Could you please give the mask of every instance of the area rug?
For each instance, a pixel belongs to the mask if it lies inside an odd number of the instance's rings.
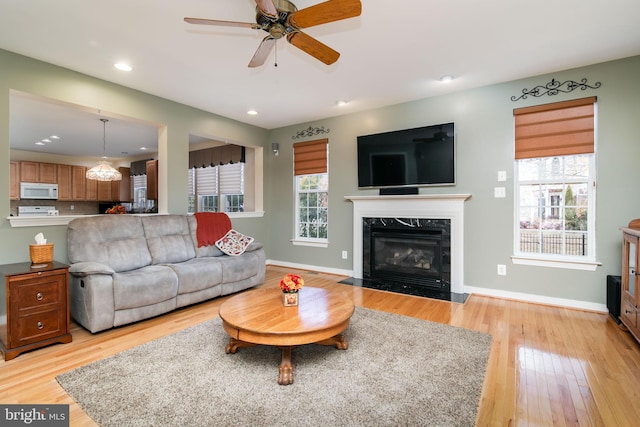
[[[277,348],[262,346],[239,349],[236,354],[224,354],[228,338],[217,318],[57,376],[58,382],[89,416],[101,426],[325,426],[474,426],[491,344],[491,336],[483,333],[398,315],[358,307],[345,334],[350,347],[346,350],[312,344],[293,349],[294,383],[286,386],[277,385],[277,374],[281,353]]]

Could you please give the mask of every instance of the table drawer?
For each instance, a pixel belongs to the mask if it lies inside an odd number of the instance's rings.
[[[48,310],[38,311],[24,316],[20,316],[15,323],[15,327],[13,337],[15,337],[14,346],[20,346],[36,342],[61,335],[66,333],[66,312],[59,307],[55,307]]]
[[[59,304],[61,300],[63,288],[59,277],[51,277],[44,281],[25,281],[19,284],[14,287],[16,294],[16,301],[19,301],[19,310],[22,311],[51,304]]]
[[[621,307],[621,317],[626,321],[624,322],[634,327],[637,327],[637,310],[635,306],[628,301],[622,298]]]

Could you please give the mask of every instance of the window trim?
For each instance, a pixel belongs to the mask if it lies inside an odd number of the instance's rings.
[[[328,138],[303,142],[293,144],[294,157],[293,168],[293,186],[294,206],[293,238],[289,241],[294,245],[320,247],[328,247],[329,240],[329,213],[328,204],[329,188],[328,151],[329,147]],[[317,238],[303,237],[298,234],[300,222],[299,214],[300,210],[299,201],[299,190],[298,179],[303,176],[310,175],[326,175],[327,179],[327,217],[326,221],[327,231],[327,238]]]
[[[593,271],[602,264],[597,260],[596,230],[597,166],[597,97],[585,98],[555,103],[522,108],[514,110],[514,227],[512,264]],[[520,251],[520,186],[518,162],[527,158],[568,157],[581,154],[588,154],[592,156],[589,161],[589,175],[587,181],[589,197],[587,208],[588,216],[588,224],[587,237],[590,241],[588,254],[584,256],[527,253]],[[522,116],[527,114],[571,109],[582,106],[592,106],[591,117],[593,124],[591,128],[581,128],[579,132],[591,131],[591,143],[572,148],[570,152],[561,151],[568,149],[554,133],[557,129],[538,129],[535,134],[529,133],[522,133],[522,126],[531,126],[537,124],[526,119],[522,123]],[[551,144],[544,155],[518,154],[518,145],[523,139],[532,138],[545,138],[545,132],[557,142],[559,151],[554,152]],[[545,126],[552,122],[540,122],[539,126]],[[545,180],[537,180],[539,184]]]
[[[293,182],[294,186],[294,228],[293,232],[294,237],[290,240],[294,245],[315,246],[326,247],[328,244],[328,238],[319,238],[303,237],[298,235],[298,232],[300,224],[299,212],[300,208],[299,201],[299,196],[298,179],[305,176],[327,175],[327,186],[328,184],[328,171],[321,173],[316,173],[294,176]],[[329,235],[328,231],[329,223],[329,210],[327,204],[327,219],[326,223],[327,227],[327,236]],[[317,190],[316,193],[324,192],[324,190]],[[326,192],[328,197],[329,191],[327,188]],[[327,203],[328,205],[328,198]]]

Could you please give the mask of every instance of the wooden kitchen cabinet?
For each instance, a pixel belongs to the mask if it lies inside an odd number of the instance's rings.
[[[97,201],[98,199],[98,181],[96,180],[85,179],[85,200],[90,201]]]
[[[20,200],[20,163],[17,161],[10,161],[10,200]]]
[[[20,161],[20,182],[45,183],[57,183],[57,164],[26,161]]]
[[[73,190],[72,183],[73,179],[72,166],[70,165],[58,164],[57,167],[58,198],[59,201],[69,201],[73,200]]]
[[[112,191],[114,195],[114,200],[121,202],[133,202],[131,184],[131,171],[129,167],[119,167],[118,169],[122,176],[122,180],[114,182],[114,187],[112,187]]]
[[[640,307],[640,276],[637,269],[640,268],[640,254],[638,250],[640,241],[640,218],[630,222],[628,227],[621,227],[623,240],[622,245],[622,262],[620,319],[624,325],[639,342],[640,340],[640,320],[638,315]]]
[[[112,181],[97,181],[97,200],[102,202],[106,202],[113,201],[112,190]]]
[[[150,160],[146,162],[147,191],[146,196],[147,200],[155,200],[157,203],[158,197],[158,160]]]
[[[72,166],[72,199],[80,201],[85,200],[86,194],[86,167],[82,166]]]
[[[5,360],[13,359],[21,353],[55,343],[68,343],[72,341],[70,330],[68,275],[69,266],[55,261],[35,269],[30,262],[0,265],[0,273],[5,280],[5,291],[0,293],[0,348]]]

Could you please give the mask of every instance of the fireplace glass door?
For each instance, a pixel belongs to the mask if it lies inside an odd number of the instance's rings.
[[[383,279],[437,287],[441,287],[442,271],[442,258],[441,235],[437,233],[409,233],[395,232],[391,230],[371,231],[371,276],[375,279]]]

